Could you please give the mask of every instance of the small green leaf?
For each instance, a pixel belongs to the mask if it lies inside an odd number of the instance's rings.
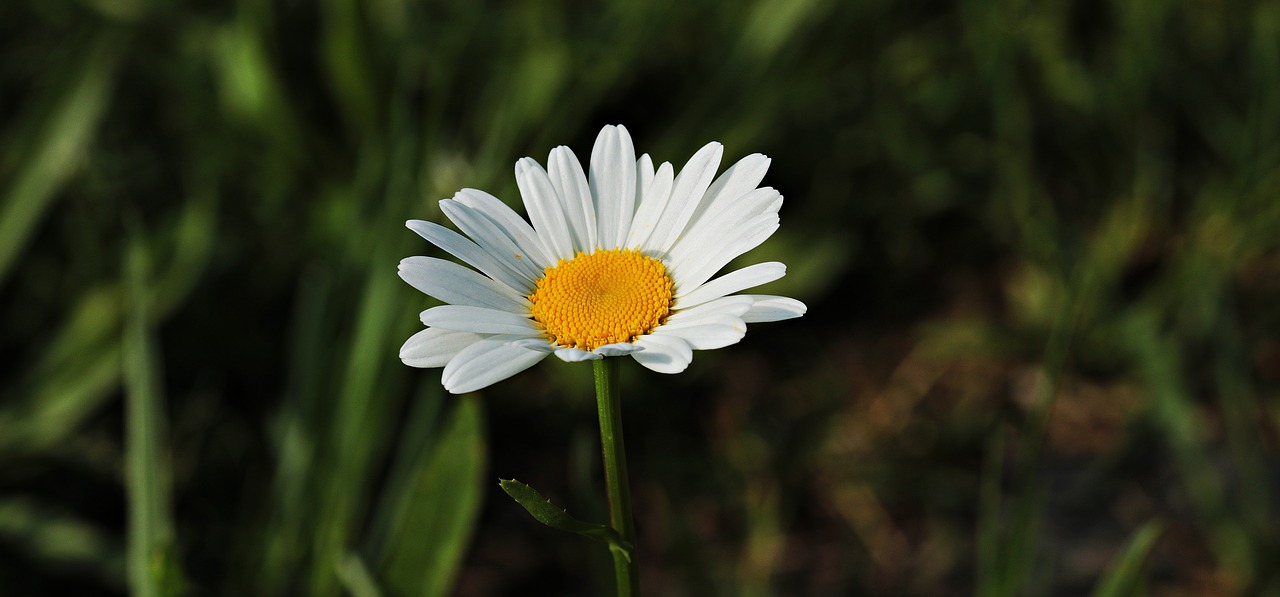
[[[588,523],[577,519],[553,504],[544,496],[536,490],[516,480],[500,479],[500,487],[536,519],[546,525],[561,530],[593,538],[605,542],[612,551],[622,553],[629,562],[633,546],[628,542],[624,541],[614,529],[604,525]]]

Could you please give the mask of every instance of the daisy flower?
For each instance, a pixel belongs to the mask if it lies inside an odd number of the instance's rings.
[[[647,153],[637,159],[629,133],[623,126],[606,126],[597,137],[586,173],[573,152],[563,145],[550,151],[546,169],[527,156],[515,164],[516,181],[531,222],[527,222],[496,197],[477,189],[464,189],[440,203],[441,209],[463,234],[429,221],[409,220],[407,227],[471,267],[433,257],[413,256],[399,262],[399,275],[413,287],[445,303],[420,314],[426,328],[409,338],[399,352],[403,362],[414,367],[443,367],[442,384],[452,394],[474,391],[510,377],[552,354],[568,362],[627,355],[654,372],[680,373],[691,363],[692,351],[722,348],[742,340],[748,324],[800,317],[807,309],[800,301],[781,296],[734,294],[783,277],[786,266],[777,262],[758,263],[712,279],[730,261],[765,241],[778,227],[782,196],[772,188],[759,186],[770,160],[759,153],[747,156],[716,177],[723,146],[712,141],[694,154],[677,174],[669,162],[655,167]]]

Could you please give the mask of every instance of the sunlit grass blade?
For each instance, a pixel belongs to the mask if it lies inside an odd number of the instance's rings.
[[[264,32],[267,10],[246,9],[238,11],[236,20],[218,31],[209,47],[210,64],[214,67],[223,108],[232,119],[254,125],[259,133],[272,142],[274,151],[269,154],[274,159],[294,159],[300,152],[301,128],[295,120],[295,115],[286,92],[286,87],[277,73],[277,66],[273,64]]]
[[[449,594],[470,541],[483,496],[486,445],[482,410],[478,398],[461,398],[439,429],[439,439],[417,454],[415,474],[397,497],[391,519],[390,532],[384,550],[383,577],[391,594],[434,596]]]
[[[21,550],[25,554],[67,569],[84,570],[101,579],[104,583],[123,588],[124,582],[123,547],[118,540],[94,524],[68,513],[62,512],[27,499],[8,499],[0,501],[0,540]]]
[[[357,555],[353,553],[347,555],[338,566],[338,575],[346,591],[354,597],[381,597],[382,595],[375,580],[362,559]]]
[[[339,375],[329,382],[334,402],[326,406],[322,447],[317,457],[324,464],[315,483],[319,504],[312,544],[311,593],[322,596],[336,594],[339,588],[331,564],[350,550],[364,530],[359,523],[366,521],[373,498],[371,490],[394,436],[385,430],[395,427],[394,414],[400,410],[406,371],[395,357],[395,346],[400,342],[398,324],[406,310],[404,284],[386,264],[396,262],[412,234],[389,235],[384,231],[401,228],[404,218],[404,204],[413,194],[415,182],[410,164],[415,157],[417,145],[410,132],[415,128],[404,109],[391,110],[396,122],[394,143],[367,136],[352,182],[329,188],[330,194],[352,204],[371,199],[380,191],[385,212],[366,228],[353,221],[345,243],[351,253],[363,256],[363,289],[354,318],[345,313],[339,320],[350,323],[349,339],[339,349],[346,359]],[[392,104],[403,109],[399,101]]]
[[[371,68],[377,63],[368,59],[368,51],[365,41],[365,29],[360,26],[362,19],[361,8],[365,4],[352,0],[338,0],[324,4],[322,49],[329,84],[343,105],[343,114],[354,122],[347,123],[368,131],[376,127],[377,109],[382,105],[376,94],[377,86],[372,78]]]
[[[65,376],[67,369],[78,365],[95,353],[102,353],[104,344],[119,348],[119,335],[125,304],[124,293],[127,289],[120,283],[114,281],[84,290],[72,302],[59,328],[51,334],[52,339],[29,375],[39,383],[47,379]]]
[[[88,289],[72,302],[73,306],[34,365],[16,384],[16,400],[6,402],[0,413],[0,452],[34,453],[60,443],[108,400],[120,382],[120,339],[126,288],[118,282],[112,281]],[[206,194],[186,204],[172,227],[151,239],[155,244],[174,247],[167,254],[161,273],[151,277],[147,286],[148,316],[158,322],[186,298],[201,272],[212,247],[214,220],[212,195]]]
[[[399,363],[391,358],[393,320],[401,314],[400,281],[392,272],[376,270],[373,265],[360,305],[337,399],[332,411],[323,458],[327,459],[321,474],[321,504],[313,541],[312,593],[319,595],[334,595],[338,589],[332,568],[322,563],[339,561],[346,553],[356,530],[355,524],[368,507],[368,486],[378,457],[385,452],[390,439],[384,430],[390,422],[393,394],[380,390],[387,382],[388,368]],[[381,241],[370,255],[371,261],[383,256],[382,263],[395,261],[386,253],[387,243]]]
[[[161,368],[153,343],[153,331],[150,318],[147,278],[149,266],[145,244],[136,240],[129,248],[125,264],[129,288],[126,332],[123,341],[123,376],[125,388],[125,469],[129,509],[127,557],[128,578],[134,594],[143,597],[157,597],[180,594],[182,581],[174,547],[174,533],[170,501],[171,473],[167,448],[167,421],[161,395]]]
[[[165,256],[163,263],[157,263],[149,294],[153,298],[152,317],[157,320],[165,318],[187,298],[206,268],[208,260],[213,252],[217,238],[218,208],[217,190],[211,185],[194,187],[183,206],[181,213],[176,215],[160,234],[154,235],[155,242],[171,248]]]
[[[456,399],[446,396],[442,386],[434,382],[420,383],[420,390],[410,398],[409,412],[394,451],[390,469],[373,509],[373,518],[365,542],[374,565],[386,561],[386,547],[405,506],[404,501],[407,495],[412,494],[425,461],[433,450],[440,449],[444,424],[441,420],[452,413]]]
[[[327,421],[322,405],[325,385],[332,379],[327,348],[335,345],[330,309],[334,284],[323,268],[314,267],[305,270],[299,275],[298,289],[292,315],[289,367],[286,379],[287,394],[280,411],[271,426],[276,459],[269,525],[261,537],[260,556],[246,550],[245,567],[257,567],[253,585],[267,594],[282,593],[302,567],[311,541],[319,504],[308,498],[308,492],[313,491],[322,468],[314,465],[320,454]]]
[[[1143,565],[1155,543],[1163,531],[1163,523],[1158,520],[1151,520],[1135,533],[1128,546],[1118,560],[1115,561],[1093,592],[1093,597],[1126,597],[1144,595]]]
[[[103,33],[95,42],[89,45],[79,72],[47,120],[32,147],[26,150],[29,156],[11,183],[4,188],[0,211],[0,283],[4,282],[11,267],[57,192],[79,168],[109,101],[113,73],[120,56],[121,41],[114,33]]]
[[[45,376],[31,386],[26,401],[12,404],[0,412],[0,453],[36,453],[61,443],[98,407],[108,401],[121,380],[122,363],[120,342],[108,346],[104,345],[96,352],[86,354],[58,374]]]

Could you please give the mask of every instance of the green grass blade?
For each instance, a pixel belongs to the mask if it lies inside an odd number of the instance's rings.
[[[30,151],[30,156],[4,194],[0,209],[0,283],[3,281],[57,192],[77,170],[109,102],[112,76],[120,54],[117,47],[121,42],[114,34],[104,34],[88,47],[79,73],[49,118]]]
[[[370,268],[374,273],[368,279],[351,341],[340,393],[332,411],[326,456],[329,460],[320,480],[324,493],[314,540],[314,547],[311,591],[317,595],[335,595],[338,589],[330,562],[338,561],[349,551],[355,523],[368,509],[370,478],[389,444],[385,428],[390,424],[389,413],[399,405],[391,402],[395,397],[384,389],[395,372],[387,370],[392,364],[400,365],[391,358],[396,329],[394,323],[400,312],[401,282],[392,272]],[[393,263],[384,243],[370,257],[382,259],[381,263]]]
[[[992,434],[986,449],[986,458],[979,483],[979,495],[980,513],[978,521],[976,567],[977,585],[976,594],[985,597],[999,596],[998,587],[1002,585],[1001,579],[1002,542],[1002,480],[1004,453],[1004,427],[999,425]]]
[[[448,594],[470,541],[483,497],[483,476],[486,458],[486,446],[482,409],[476,398],[462,398],[441,427],[439,440],[422,453],[417,475],[399,496],[392,519],[391,532],[386,545],[382,576],[390,594],[438,596]]]
[[[1136,532],[1124,552],[1098,584],[1093,593],[1093,597],[1123,597],[1144,595],[1142,577],[1143,565],[1155,543],[1163,531],[1163,522],[1153,519]]]
[[[124,586],[123,550],[117,539],[96,525],[73,514],[26,498],[0,499],[0,537],[4,542],[15,546],[25,554],[70,569],[87,571],[111,586]]]
[[[104,345],[97,353],[87,354],[75,363],[69,363],[61,375],[46,375],[30,392],[28,401],[18,403],[0,412],[0,453],[34,453],[46,450],[65,441],[85,419],[112,396],[120,381],[122,369],[121,346],[118,341],[111,345]]]
[[[354,597],[381,597],[382,594],[363,560],[357,554],[348,554],[342,561],[338,568],[338,576],[344,588]]]
[[[326,351],[335,344],[332,325],[333,280],[326,269],[311,266],[299,276],[297,296],[293,311],[286,397],[280,411],[271,424],[276,463],[271,518],[267,531],[261,535],[260,555],[246,553],[245,568],[257,568],[250,585],[266,594],[282,594],[302,565],[314,533],[317,505],[308,497],[325,467],[315,465],[324,432],[324,386],[331,379]]]
[[[1040,552],[1045,494],[1045,484],[1037,479],[1022,485],[1014,498],[1014,516],[1007,534],[1004,539],[1006,544],[1003,579],[1005,584],[1001,594],[1011,596],[1037,592],[1036,587],[1028,583],[1036,582],[1045,586],[1049,585],[1044,578],[1036,575]]]
[[[441,385],[433,380],[423,380],[423,387],[411,399],[410,410],[394,452],[394,458],[385,483],[374,507],[374,519],[366,537],[369,552],[379,556],[370,558],[375,561],[385,561],[385,549],[394,527],[405,494],[411,490],[421,471],[423,462],[436,447],[441,437],[442,419],[448,411],[445,407],[453,404],[456,400],[446,395]]]
[[[170,505],[171,475],[165,445],[166,416],[161,398],[161,369],[153,344],[146,277],[147,261],[145,246],[136,241],[129,249],[126,266],[129,280],[127,327],[123,342],[123,375],[125,390],[126,427],[125,432],[126,486],[129,504],[127,559],[128,578],[134,594],[140,597],[157,597],[180,593],[180,576],[173,547],[173,527]]]

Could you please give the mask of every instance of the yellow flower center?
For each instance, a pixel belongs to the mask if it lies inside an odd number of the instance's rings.
[[[586,350],[593,350],[603,345],[633,341],[638,337],[649,333],[663,322],[671,308],[674,284],[660,261],[643,255],[638,250],[597,250],[591,254],[580,253],[570,260],[560,260],[557,265],[547,268],[530,297],[533,318],[540,323],[555,344]]]

